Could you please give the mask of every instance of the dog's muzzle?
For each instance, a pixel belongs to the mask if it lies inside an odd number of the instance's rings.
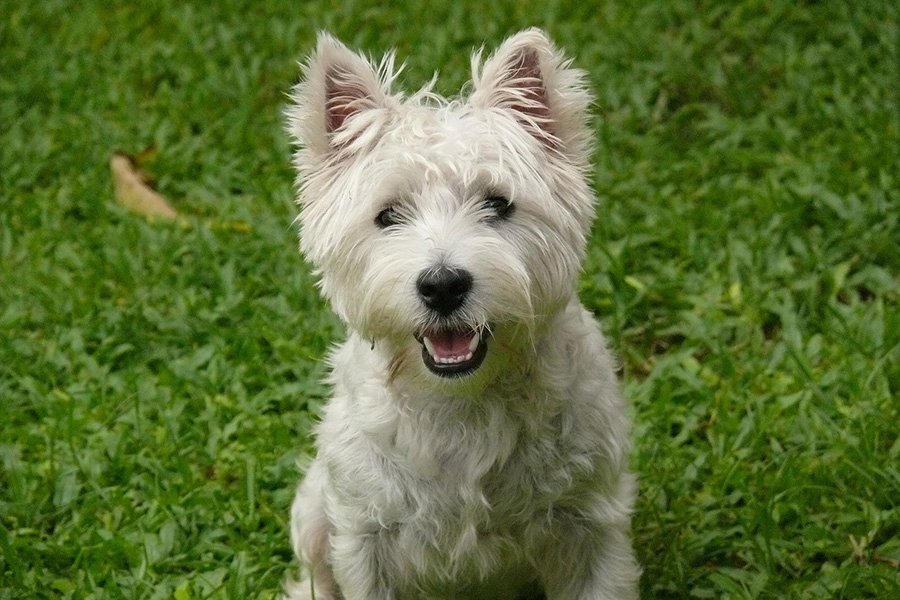
[[[422,345],[423,362],[430,371],[442,377],[460,377],[470,374],[482,364],[487,352],[487,345],[483,335],[471,328],[448,326],[424,330],[415,337]],[[416,282],[417,291],[424,305],[434,313],[448,320],[465,305],[474,281],[472,275],[464,269],[442,265],[421,272]]]

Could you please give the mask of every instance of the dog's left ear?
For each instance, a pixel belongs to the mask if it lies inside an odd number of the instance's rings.
[[[571,160],[580,163],[588,160],[590,145],[589,114],[588,110],[592,97],[585,84],[585,74],[582,70],[571,67],[571,62],[556,48],[543,31],[533,28],[521,32],[509,38],[480,66],[480,54],[475,54],[472,62],[474,90],[470,98],[471,105],[484,109],[496,109],[507,111],[533,136],[549,149],[565,154]]]

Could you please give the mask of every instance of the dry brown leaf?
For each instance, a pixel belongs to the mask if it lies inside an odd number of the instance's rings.
[[[111,156],[110,165],[114,186],[116,200],[131,211],[141,215],[150,216],[158,216],[173,220],[178,214],[162,195],[155,191],[150,185],[147,177],[139,168],[133,158],[125,154],[116,152]]]

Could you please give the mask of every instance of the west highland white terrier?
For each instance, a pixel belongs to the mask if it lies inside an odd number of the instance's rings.
[[[296,142],[302,251],[317,270],[322,292],[349,329],[349,338],[330,355],[332,395],[317,428],[317,455],[298,489],[291,513],[291,539],[306,573],[304,581],[288,585],[288,598],[300,600],[537,599],[585,600],[636,598],[639,570],[630,543],[630,518],[636,486],[628,467],[629,418],[616,381],[614,362],[598,326],[576,297],[575,287],[596,202],[587,178],[591,150],[588,107],[591,100],[583,72],[573,67],[540,30],[530,29],[508,38],[487,60],[472,56],[472,81],[460,98],[445,100],[427,86],[408,97],[390,90],[397,74],[392,53],[376,64],[322,33],[288,109],[289,131]]]

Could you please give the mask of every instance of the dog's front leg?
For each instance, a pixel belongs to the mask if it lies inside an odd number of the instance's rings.
[[[558,528],[553,536],[553,543],[547,545],[539,561],[539,566],[547,600],[636,600],[638,596],[638,580],[641,572],[632,550],[628,524],[614,525],[602,525],[578,523],[573,521],[566,526]]]
[[[382,542],[378,533],[361,534],[357,533],[336,534],[332,539],[332,567],[344,600],[395,600],[396,596],[386,581],[382,563],[383,557],[379,551],[379,547]]]

